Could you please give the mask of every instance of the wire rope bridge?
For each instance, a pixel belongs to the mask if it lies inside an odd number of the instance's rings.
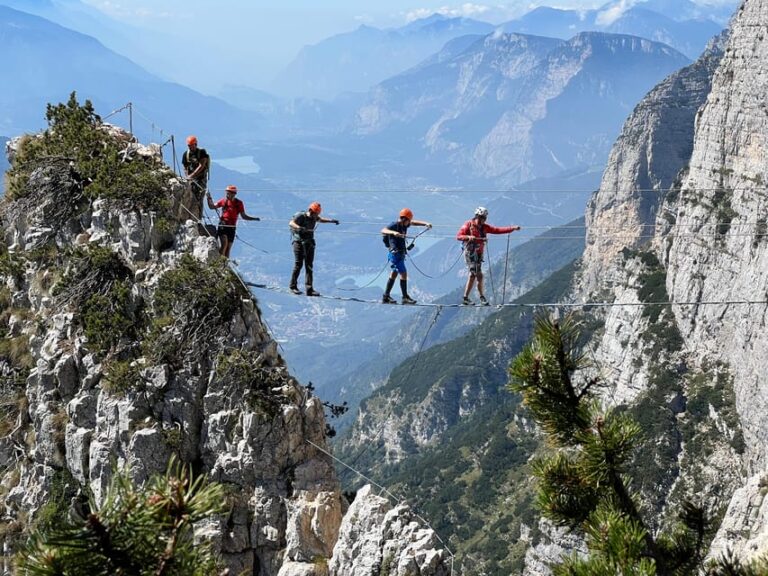
[[[498,309],[518,308],[527,309],[586,309],[653,306],[694,307],[755,305],[768,306],[768,300],[731,299],[688,301],[624,301],[544,302],[506,301],[506,284],[510,250],[509,235],[507,241],[501,299],[494,307]],[[606,238],[619,239],[626,237],[634,240],[654,237],[655,224],[641,224],[630,231],[617,227],[595,227],[588,229],[582,225],[560,226],[528,226],[525,230],[545,232],[534,236],[529,236],[526,240],[575,240],[588,236],[594,239]],[[405,497],[397,495],[355,467],[356,462],[376,443],[383,430],[383,424],[374,436],[374,441],[367,442],[351,462],[345,462],[324,448],[306,439],[307,443],[326,455],[345,469],[378,489],[380,494],[397,504],[407,504],[421,524],[430,528],[449,556],[451,573],[455,574],[455,556],[445,540],[433,529],[429,522]],[[727,225],[729,236],[766,236],[764,221],[739,223],[702,222],[680,222],[665,228],[665,236],[674,238],[709,237],[722,237],[722,226]],[[418,356],[423,352],[429,333],[436,324],[443,309],[475,307],[457,303],[421,302],[407,307],[432,308],[434,312],[404,382],[409,381]],[[239,270],[237,263],[232,261],[234,274],[250,295],[254,289],[296,296],[285,288],[271,284],[246,281]],[[311,299],[392,307],[381,301],[340,294],[302,297]],[[161,136],[165,136],[164,131],[137,110],[131,102],[109,114],[104,119],[126,110],[129,114],[130,130],[133,134],[133,113],[149,123],[153,132],[158,131]],[[576,193],[593,194],[595,190],[471,190],[480,193]],[[409,254],[408,260],[421,275],[432,279],[441,278],[452,271],[461,258],[460,252],[452,264],[438,275],[430,275],[421,270]],[[260,229],[267,232],[285,230],[286,220],[263,219]],[[387,262],[372,280],[365,285],[353,288],[337,288],[341,292],[356,292],[373,285],[389,266]],[[269,252],[238,236],[239,241],[254,251],[292,261],[288,256]],[[311,193],[327,192],[368,193],[372,190],[355,189],[343,190],[301,189],[288,191]],[[170,143],[172,149],[174,173],[180,174],[176,153],[174,136],[170,135],[161,146],[161,150]],[[193,221],[199,224],[210,235],[210,220],[205,212],[200,219],[184,206]],[[254,189],[241,188],[240,192],[285,193],[285,189]],[[380,232],[358,230],[347,233],[362,236],[379,236]],[[657,189],[636,189],[632,191],[641,194],[657,194],[664,192]],[[354,221],[345,224],[367,225],[381,225],[381,221]],[[454,234],[434,233],[429,237],[440,239],[455,238]],[[433,228],[456,228],[455,224],[434,224]],[[415,190],[389,190],[385,192],[414,194]],[[425,231],[409,239],[412,244]],[[490,274],[491,259],[489,254],[487,265]],[[556,230],[556,235],[547,235],[547,231]],[[491,274],[491,288],[494,295],[493,278]],[[374,454],[380,449],[379,445],[373,448]],[[262,319],[267,330],[270,326]]]

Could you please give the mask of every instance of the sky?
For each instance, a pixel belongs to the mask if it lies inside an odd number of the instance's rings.
[[[465,16],[494,23],[500,23],[517,17],[539,6],[579,9],[597,8],[605,4],[607,0],[512,0],[505,2],[459,2],[451,4],[443,0],[278,0],[115,0],[81,0],[117,20],[142,29],[149,29],[168,37],[167,58],[184,60],[176,75],[169,78],[214,95],[217,83],[223,82],[267,88],[272,78],[294,58],[303,46],[316,43],[332,35],[352,30],[363,24],[383,28],[402,26],[408,22],[437,12],[453,16]],[[194,53],[201,54],[200,58],[218,60],[222,79],[207,66],[206,78],[187,69],[194,60]],[[700,3],[733,5],[737,0],[693,0]],[[225,69],[243,71],[238,75],[222,77]],[[627,7],[639,0],[613,0]]]

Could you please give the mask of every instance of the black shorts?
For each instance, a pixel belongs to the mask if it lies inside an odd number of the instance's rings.
[[[232,225],[219,224],[217,231],[217,238],[226,237],[230,243],[234,243],[236,232],[236,227]]]

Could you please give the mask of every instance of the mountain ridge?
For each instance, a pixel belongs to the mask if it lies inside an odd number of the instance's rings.
[[[416,21],[397,29],[381,29],[363,25],[351,32],[337,34],[313,46],[305,46],[293,62],[288,65],[275,80],[272,87],[275,92],[285,95],[330,99],[344,92],[366,91],[369,87],[386,78],[414,65],[439,49],[446,42],[458,36],[466,34],[488,33],[494,28],[491,24],[465,18],[446,18],[441,16]]]
[[[469,176],[509,187],[534,178],[549,176],[578,166],[601,165],[624,118],[636,100],[662,78],[688,62],[683,55],[662,44],[630,36],[585,31],[566,41],[514,34],[492,34],[478,40],[457,55],[406,72],[384,82],[372,91],[369,102],[358,110],[352,134],[368,138],[420,159],[422,166],[443,167],[443,174]],[[600,113],[595,113],[594,99],[601,101]]]
[[[148,72],[129,59],[106,48],[96,39],[40,17],[0,5],[0,45],[7,57],[0,64],[0,75],[14,79],[14,90],[4,91],[0,98],[6,110],[0,126],[0,131],[11,135],[40,128],[43,116],[38,112],[51,100],[64,100],[74,89],[84,98],[90,98],[101,109],[114,110],[132,101],[145,116],[150,117],[168,133],[185,133],[191,129],[209,133],[211,141],[227,132],[236,133],[255,128],[260,123],[257,115],[239,110],[220,100],[203,95],[177,84],[163,81]],[[149,136],[156,127],[137,117],[135,127],[141,136]],[[187,110],[197,110],[196,121],[190,122]]]

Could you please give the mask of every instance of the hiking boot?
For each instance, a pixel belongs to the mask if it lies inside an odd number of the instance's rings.
[[[406,295],[402,297],[401,302],[404,305],[413,305],[417,303],[417,301],[409,296],[407,295]]]
[[[462,300],[462,305],[469,306],[475,305],[474,304],[474,303],[470,298],[465,296]]]
[[[307,288],[306,293],[307,296],[312,296],[316,297],[321,296],[321,294],[310,287],[311,288]]]
[[[300,295],[303,293],[295,286],[293,286],[288,289],[294,294],[296,295]]]
[[[480,305],[483,306],[490,306],[490,305],[488,301],[485,297],[486,296],[481,296],[480,299]]]
[[[390,297],[390,296],[386,294],[382,296],[382,303],[387,304],[397,304],[397,301]]]

